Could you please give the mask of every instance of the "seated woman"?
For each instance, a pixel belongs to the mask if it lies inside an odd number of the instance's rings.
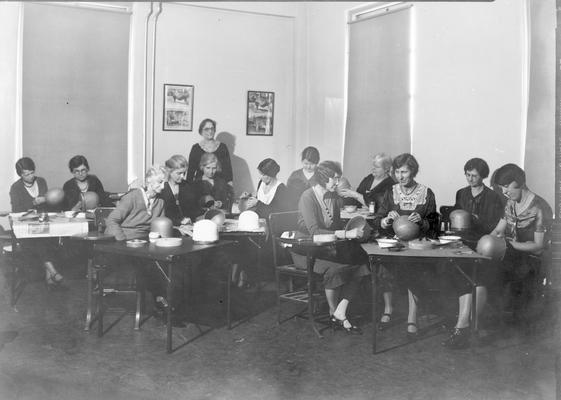
[[[331,322],[334,326],[341,327],[348,333],[354,334],[361,333],[360,329],[348,320],[347,311],[349,304],[357,290],[361,279],[370,274],[367,264],[368,258],[358,243],[354,241],[338,242],[334,254],[329,247],[320,248],[316,256],[314,267],[314,272],[323,276],[323,281],[331,318]],[[298,222],[300,231],[308,235],[340,233],[344,226],[340,218],[340,211],[342,200],[336,193],[336,189],[339,175],[336,171],[337,167],[331,160],[320,163],[316,170],[315,184],[303,193],[299,202],[299,215]],[[306,266],[306,257],[295,247],[292,253],[295,263]],[[357,237],[361,237],[363,232],[353,232]]]
[[[291,209],[293,210],[297,209],[299,200],[303,192],[311,187],[315,184],[315,171],[320,159],[320,155],[318,150],[315,147],[309,146],[302,151],[301,158],[303,168],[295,171],[291,174],[287,181],[287,187],[292,197],[293,201]]]
[[[48,211],[49,206],[47,205],[45,195],[48,189],[45,179],[35,175],[36,166],[33,160],[27,157],[23,157],[18,160],[15,165],[16,172],[21,178],[11,185],[9,194],[12,208],[12,212],[23,212],[32,209],[36,209],[39,211]],[[47,288],[54,288],[62,282],[63,276],[56,269],[53,262],[56,257],[56,252],[57,240],[51,240],[49,237],[44,239],[35,239],[32,241],[22,241],[25,252],[39,259],[45,268]]]
[[[168,172],[168,179],[165,183],[162,191],[158,196],[164,200],[164,207],[166,217],[170,218],[175,226],[189,224],[199,216],[203,214],[203,210],[198,206],[198,200],[195,191],[192,186],[184,181],[185,175],[187,168],[187,161],[183,155],[174,155],[164,163]]]
[[[68,164],[69,170],[75,176],[63,184],[63,190],[65,194],[64,210],[83,211],[84,199],[83,195],[87,192],[96,192],[99,198],[99,205],[104,206],[111,206],[113,205],[106,193],[100,180],[94,175],[89,174],[90,167],[86,158],[80,154],[71,158]]]
[[[436,214],[435,196],[430,188],[415,181],[415,177],[419,169],[419,165],[415,157],[408,153],[404,153],[394,158],[392,166],[397,183],[393,185],[391,191],[387,191],[375,216],[375,224],[392,236],[394,234],[392,226],[393,221],[403,215],[408,215],[408,220],[419,225],[422,233],[427,234],[431,228],[431,220]],[[418,332],[417,323],[417,308],[418,294],[421,289],[419,282],[421,271],[417,268],[407,268],[404,275],[408,289],[409,306],[407,330],[408,338],[412,339],[416,337]]]
[[[217,208],[226,210],[230,213],[233,196],[233,188],[219,173],[221,169],[221,165],[216,155],[212,153],[204,153],[200,159],[200,169],[203,175],[193,183],[193,188],[199,201],[199,205],[205,208]]]
[[[533,299],[536,284],[541,276],[540,268],[541,264],[540,256],[548,244],[548,232],[551,228],[553,217],[552,209],[545,200],[527,188],[525,172],[515,164],[506,164],[496,171],[496,181],[508,199],[504,210],[504,214],[491,234],[506,237],[507,247],[503,261],[500,266],[499,281],[503,286],[507,296],[512,296],[514,316],[527,321],[529,316],[527,312]]]
[[[477,241],[484,235],[490,233],[503,215],[504,210],[500,196],[484,184],[483,180],[489,176],[489,165],[481,158],[471,158],[464,166],[464,171],[468,186],[457,191],[455,204],[453,208],[468,211],[471,215],[471,228],[468,233],[470,240]],[[456,272],[451,272],[452,284],[459,298],[459,309],[457,321],[448,338],[442,342],[445,347],[457,349],[469,346],[469,328],[472,299],[472,289],[465,279]],[[479,275],[476,290],[477,303],[476,318],[478,318],[486,303],[487,295],[487,288],[493,278],[493,268],[485,268],[482,272],[488,272]],[[469,274],[471,272],[466,270],[465,273]]]
[[[283,183],[277,180],[276,176],[280,170],[280,166],[272,158],[267,158],[260,162],[258,166],[258,171],[260,175],[260,180],[258,184],[256,197],[249,197],[246,204],[247,209],[255,211],[261,218],[268,218],[269,214],[279,212],[288,211],[290,208],[291,199],[286,187]]]
[[[193,145],[190,151],[188,159],[188,168],[186,180],[191,183],[201,178],[203,172],[199,167],[202,162],[202,158],[205,153],[211,153],[215,155],[221,168],[216,173],[222,178],[231,186],[233,185],[233,174],[229,152],[227,146],[214,138],[216,133],[216,121],[207,118],[200,123],[198,131],[202,138],[200,142]]]
[[[378,210],[387,192],[392,190],[392,186],[396,183],[390,175],[392,165],[392,161],[391,157],[383,153],[378,153],[373,158],[371,173],[361,181],[356,191],[345,189],[340,190],[340,194],[344,197],[354,199],[360,204],[368,207],[370,203],[374,203],[374,209]],[[386,267],[381,266],[379,277],[384,303],[384,311],[380,320],[379,329],[385,329],[390,323],[393,311],[392,295],[394,286],[394,279]]]

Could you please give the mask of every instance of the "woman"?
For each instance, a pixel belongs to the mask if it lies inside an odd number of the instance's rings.
[[[229,152],[226,145],[214,139],[216,131],[216,121],[207,118],[202,121],[199,126],[199,133],[202,137],[201,141],[193,145],[190,152],[188,160],[187,181],[189,184],[202,176],[202,171],[198,168],[201,163],[201,158],[204,153],[214,153],[221,167],[219,175],[231,186],[233,185],[233,174]]]
[[[342,197],[355,199],[360,204],[368,207],[370,203],[374,203],[374,209],[378,210],[387,192],[391,190],[395,182],[390,173],[392,166],[392,158],[383,153],[378,153],[373,158],[371,174],[365,177],[360,183],[356,191],[345,189],[339,190]],[[383,330],[390,324],[393,311],[393,300],[392,295],[394,284],[394,278],[386,268],[382,266],[379,270],[380,272],[380,280],[384,302],[384,310],[379,323],[379,329]]]
[[[457,191],[454,209],[461,209],[471,213],[471,230],[466,233],[472,241],[477,242],[483,235],[491,233],[503,214],[503,207],[501,198],[496,192],[485,185],[483,180],[489,176],[489,166],[482,158],[471,158],[464,166],[464,171],[468,186]],[[459,309],[457,321],[448,338],[442,342],[443,346],[455,349],[464,348],[469,345],[469,323],[471,311],[472,295],[472,289],[465,279],[457,273],[452,273],[452,286],[456,291],[459,298]],[[486,303],[487,297],[487,288],[492,279],[493,268],[484,268],[477,283],[476,292],[477,303],[476,318],[478,318]],[[469,270],[464,273],[470,274]]]
[[[310,146],[304,149],[301,154],[302,168],[293,172],[287,180],[287,188],[288,188],[293,200],[293,209],[296,209],[300,198],[303,192],[311,187],[315,184],[315,171],[320,159],[320,155],[318,150],[314,147]]]
[[[164,200],[164,207],[166,217],[170,218],[175,226],[185,225],[190,223],[203,213],[202,209],[198,206],[198,200],[193,187],[184,181],[185,176],[187,169],[187,161],[183,155],[174,155],[164,163],[168,173],[168,179],[165,183],[162,191],[158,196]]]
[[[94,175],[89,174],[90,167],[86,158],[80,154],[71,158],[68,164],[69,169],[74,177],[63,184],[63,190],[65,194],[65,210],[69,210],[76,211],[83,210],[83,197],[86,192],[96,192],[99,198],[99,203],[103,206],[113,206],[107,195],[100,180]]]
[[[233,197],[233,188],[219,173],[221,170],[221,165],[215,153],[204,153],[200,159],[200,170],[203,174],[193,183],[193,188],[198,201],[199,206],[206,208],[218,208],[230,211]]]
[[[361,279],[370,274],[367,264],[367,256],[356,241],[344,241],[337,243],[334,254],[332,248],[324,247],[317,252],[314,267],[314,272],[323,275],[323,280],[327,301],[329,306],[330,320],[333,325],[344,329],[349,334],[360,334],[362,330],[348,320],[347,311],[349,304],[357,290]],[[333,161],[325,161],[318,166],[315,172],[316,176],[314,185],[303,193],[299,202],[299,215],[298,222],[300,231],[308,235],[323,234],[335,234],[339,236],[344,236],[344,225],[340,218],[340,208],[343,200],[337,195],[336,191],[339,175],[336,171],[337,167]],[[306,266],[306,257],[296,249],[292,252],[295,263]],[[364,232],[351,232],[350,236],[361,237]]]
[[[513,296],[515,316],[526,318],[529,305],[533,298],[536,283],[540,277],[541,255],[549,242],[547,234],[553,222],[552,209],[545,200],[533,192],[527,187],[525,173],[521,168],[514,164],[506,164],[496,171],[496,181],[507,198],[504,214],[491,234],[499,236],[504,236],[507,242],[507,248],[503,261],[500,266],[500,281],[504,286],[509,296]]]
[[[258,166],[258,171],[260,175],[260,180],[258,184],[256,197],[250,197],[246,204],[247,208],[256,212],[260,218],[268,218],[269,214],[272,213],[287,211],[290,209],[291,198],[286,187],[282,182],[278,181],[276,176],[280,170],[280,166],[272,158],[268,158],[261,161]]]
[[[436,208],[435,197],[431,189],[415,181],[419,168],[416,158],[407,152],[396,157],[393,161],[392,166],[397,183],[393,185],[391,191],[386,192],[375,218],[375,223],[380,224],[380,228],[390,235],[394,234],[392,226],[393,221],[403,215],[408,216],[408,220],[419,225],[422,233],[427,234],[431,228],[432,219],[436,216]],[[405,275],[408,285],[409,308],[407,330],[408,338],[413,339],[418,335],[417,321],[417,302],[419,287],[420,272],[418,268],[407,268]]]
[[[12,212],[24,212],[30,209],[36,209],[39,211],[45,211],[48,207],[46,201],[45,195],[48,189],[46,181],[41,177],[35,175],[36,166],[32,158],[24,157],[18,160],[15,165],[16,172],[20,178],[11,186],[9,194],[12,208]],[[25,252],[40,259],[45,269],[46,274],[45,278],[48,289],[54,288],[61,284],[63,280],[63,276],[57,271],[54,265],[54,260],[56,257],[56,240],[46,239],[36,239],[32,241],[22,241],[22,246],[24,246]]]

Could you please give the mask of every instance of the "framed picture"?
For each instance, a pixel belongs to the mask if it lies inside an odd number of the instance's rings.
[[[274,92],[248,91],[247,106],[247,126],[246,135],[273,136],[274,108]]]
[[[194,85],[186,85],[164,84],[164,96],[163,119],[163,131],[192,131],[193,121],[193,107]]]

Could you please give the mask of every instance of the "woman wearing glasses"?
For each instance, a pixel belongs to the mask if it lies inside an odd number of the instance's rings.
[[[68,166],[70,171],[74,177],[66,182],[62,188],[65,194],[64,207],[65,210],[79,211],[84,209],[85,195],[88,192],[95,192],[98,196],[98,205],[107,206],[113,206],[106,193],[100,180],[94,175],[89,174],[90,167],[86,158],[81,155],[76,155],[70,159]]]
[[[202,176],[202,171],[198,168],[200,164],[201,158],[204,153],[211,153],[215,154],[221,167],[220,175],[228,184],[233,185],[233,175],[230,157],[228,149],[226,145],[215,139],[216,129],[216,121],[207,118],[202,121],[199,126],[199,133],[203,139],[200,142],[193,145],[188,158],[187,182],[191,183]]]

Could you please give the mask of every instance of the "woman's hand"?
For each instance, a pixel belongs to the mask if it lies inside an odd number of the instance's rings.
[[[246,208],[251,208],[257,205],[258,200],[254,197],[249,197],[246,202]]]
[[[521,243],[512,238],[506,238],[506,241],[516,250],[522,251],[524,250],[521,245]]]
[[[33,205],[38,206],[36,205],[40,205],[46,202],[46,198],[43,196],[37,196],[33,201]]]
[[[339,195],[346,198],[352,198],[356,199],[358,194],[357,192],[350,189],[339,189]]]
[[[408,216],[408,220],[414,223],[418,223],[422,221],[422,219],[419,213],[415,212],[414,212]]]
[[[182,219],[180,223],[181,226],[191,224],[192,222],[190,218],[186,217]]]
[[[214,203],[214,207],[217,208],[221,208],[223,204],[222,201],[218,200],[217,199]]]
[[[393,210],[389,212],[387,218],[391,219],[392,221],[389,223],[393,223],[393,220],[395,220],[400,217],[399,213],[397,211]]]

